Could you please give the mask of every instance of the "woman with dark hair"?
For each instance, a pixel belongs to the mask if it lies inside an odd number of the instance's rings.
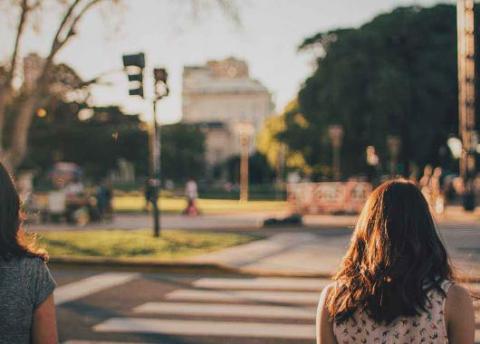
[[[10,176],[0,163],[0,343],[10,344],[25,343],[52,344],[57,343],[57,338],[55,308],[52,294],[55,287],[55,283],[45,263],[47,259],[46,254],[35,250],[31,242],[29,243],[21,226],[19,197]]]
[[[350,246],[333,284],[324,289],[321,295],[317,315],[317,344],[380,343],[431,343],[474,344],[474,312],[471,298],[466,289],[456,284],[446,250],[438,235],[427,202],[418,188],[411,182],[404,180],[393,180],[380,185],[370,196],[360,216],[352,237]]]

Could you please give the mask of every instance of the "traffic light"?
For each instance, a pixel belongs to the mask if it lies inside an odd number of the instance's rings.
[[[167,83],[168,74],[165,68],[155,68],[153,72],[154,72],[155,86],[155,94],[158,99],[168,95],[169,91],[169,89]]]
[[[144,97],[143,86],[143,71],[145,67],[145,57],[144,53],[139,53],[137,54],[127,55],[123,55],[123,64],[125,68],[130,84],[129,95]]]
[[[155,67],[154,72],[155,83],[162,82],[166,84],[167,82],[168,74],[165,68],[156,68]]]

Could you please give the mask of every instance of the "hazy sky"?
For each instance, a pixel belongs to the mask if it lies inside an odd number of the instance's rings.
[[[125,8],[120,13],[107,11],[93,11],[82,21],[79,34],[61,53],[58,60],[66,62],[75,68],[84,79],[92,78],[102,73],[122,69],[121,54],[145,51],[149,66],[163,66],[168,69],[171,92],[170,96],[159,104],[159,115],[162,122],[178,121],[181,117],[181,78],[183,65],[202,64],[209,59],[220,59],[231,56],[246,60],[250,67],[250,75],[259,80],[272,91],[277,110],[281,110],[287,102],[295,96],[301,84],[312,70],[312,54],[296,52],[303,39],[318,32],[340,27],[358,26],[368,21],[378,14],[403,5],[416,5],[431,6],[439,1],[431,0],[237,0],[241,21],[240,27],[236,25],[215,7],[202,11],[196,18],[190,11],[190,0],[124,0]],[[138,100],[128,97],[126,78],[120,71],[107,78],[115,85],[95,89],[95,103],[100,104],[121,104],[127,111],[148,113],[149,109]],[[42,35],[30,35],[23,50],[45,50],[53,25],[45,24],[42,28]],[[10,47],[2,42],[12,41],[7,30],[0,30],[0,53],[3,58]],[[53,12],[41,20],[49,24],[56,17]],[[201,0],[206,5],[213,0]]]

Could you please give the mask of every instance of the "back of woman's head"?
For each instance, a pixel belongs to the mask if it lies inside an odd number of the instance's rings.
[[[379,323],[389,323],[399,316],[414,316],[426,308],[428,290],[436,289],[443,294],[440,284],[443,280],[453,278],[446,250],[439,237],[427,202],[417,187],[411,182],[404,180],[392,180],[384,183],[373,191],[361,213],[353,235],[351,243],[340,270],[336,276],[337,286],[329,299],[329,310],[336,322],[341,322],[351,317],[356,309],[364,309],[371,318]]]
[[[0,163],[0,257],[6,261],[14,257],[19,257],[27,255],[34,256],[38,256],[42,258],[46,258],[45,254],[36,251],[28,241],[21,227],[20,210],[20,200],[12,179],[4,166]]]

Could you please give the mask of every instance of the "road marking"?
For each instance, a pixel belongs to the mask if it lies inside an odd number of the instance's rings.
[[[184,315],[220,316],[267,318],[305,319],[314,321],[315,317],[315,308],[311,307],[305,308],[298,307],[278,306],[247,305],[225,304],[208,304],[196,303],[150,302],[134,308],[134,312],[138,313],[159,314]]]
[[[326,279],[296,278],[250,278],[252,279],[244,278],[202,278],[194,282],[193,286],[202,288],[223,289],[250,289],[265,290],[269,289],[282,290],[300,290],[319,291],[333,281]]]
[[[112,318],[95,326],[93,331],[100,332],[141,333],[150,333],[170,335],[197,336],[196,335],[214,336],[237,337],[276,338],[293,339],[315,339],[315,325],[289,324],[260,323],[246,322],[201,321],[185,320],[170,320],[156,319],[134,318]]]
[[[166,295],[165,298],[170,300],[195,301],[220,301],[243,302],[247,301],[264,302],[270,302],[292,304],[307,304],[316,305],[319,299],[319,292],[290,292],[282,291],[278,292],[268,291],[231,291],[209,290],[181,289],[172,292]]]
[[[106,289],[126,283],[138,277],[140,275],[136,273],[103,273],[75,282],[58,287],[54,292],[54,298],[57,306],[67,302],[82,298]]]

